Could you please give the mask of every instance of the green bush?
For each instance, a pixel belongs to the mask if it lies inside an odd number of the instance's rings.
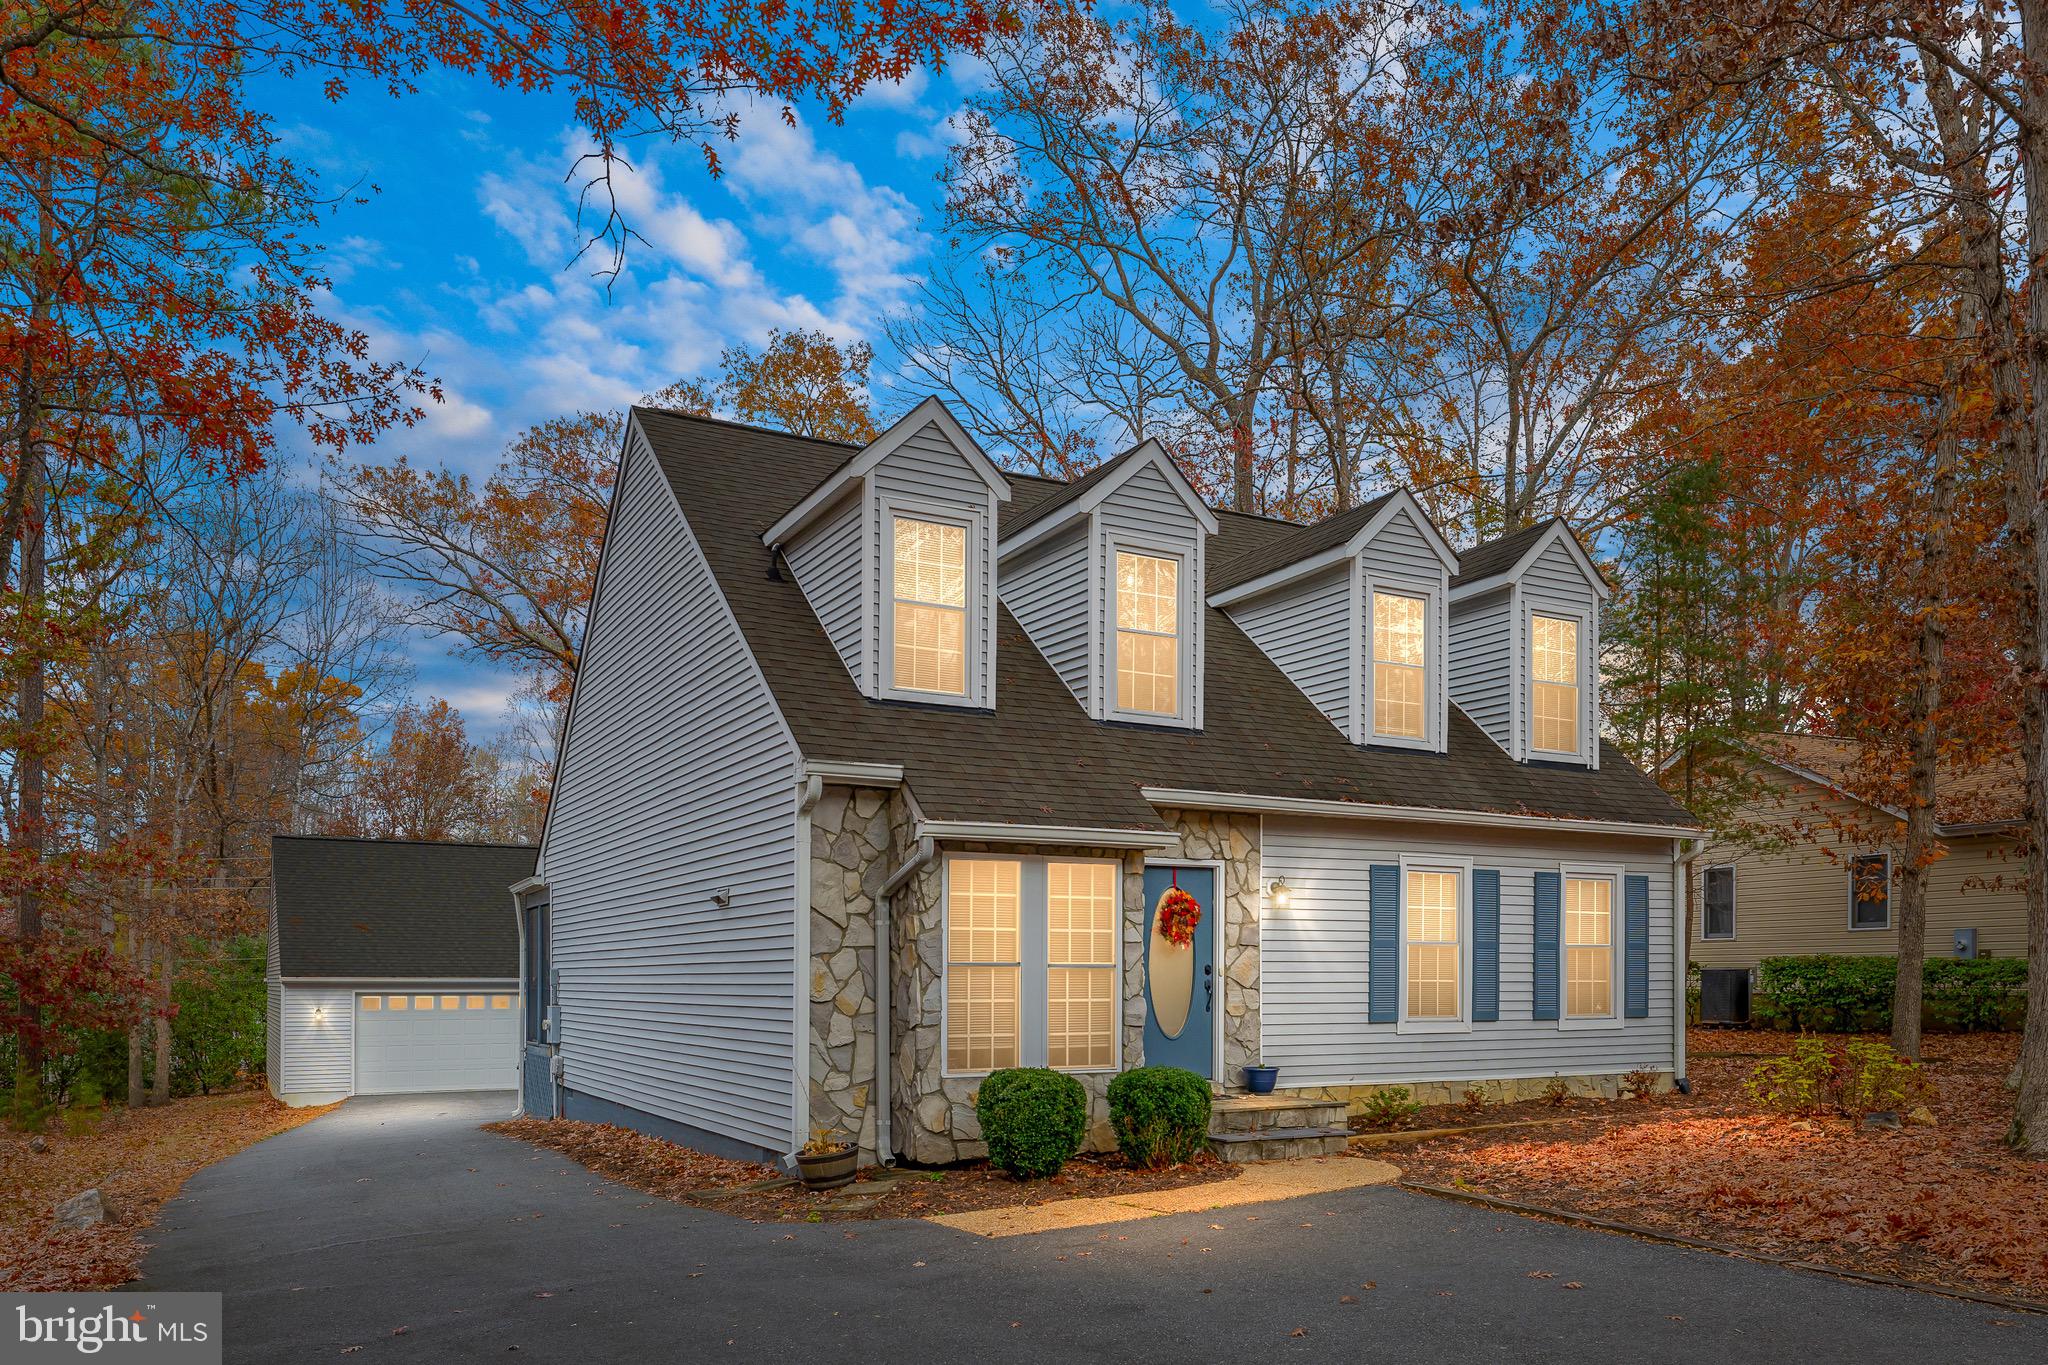
[[[218,947],[209,958],[193,960],[180,974],[173,991],[171,1090],[173,1095],[210,1094],[232,1086],[241,1076],[260,1076],[266,1068],[266,941],[259,937],[240,937]]]
[[[1766,957],[1758,965],[1756,995],[1752,1002],[1752,1024],[1798,1031],[1844,1032],[1889,1030],[1897,965],[1895,956],[1820,955]],[[1970,960],[1929,957],[1923,967],[1923,1023],[1931,1027],[1966,1031],[2020,1027],[2024,1019],[2026,964],[2021,958],[1982,958]]]
[[[1412,1099],[1411,1092],[1406,1086],[1383,1086],[1373,1092],[1365,1102],[1362,1111],[1362,1117],[1368,1125],[1377,1128],[1395,1128],[1415,1117],[1421,1106]]]
[[[1153,1169],[1189,1160],[1206,1145],[1211,1113],[1211,1091],[1208,1081],[1190,1070],[1164,1066],[1147,1066],[1124,1072],[1113,1078],[1108,1087],[1109,1114],[1121,1153],[1135,1166]]]
[[[1019,1178],[1040,1178],[1056,1174],[1080,1149],[1086,1133],[1089,1101],[1085,1089],[1077,1079],[1047,1068],[1013,1068],[993,1072],[981,1085],[974,1104],[991,1162],[1000,1169]]]
[[[1835,1088],[1835,1061],[1825,1043],[1815,1038],[1802,1038],[1796,1044],[1792,1053],[1764,1061],[1754,1068],[1743,1088],[1751,1100],[1763,1107],[1783,1112],[1808,1112],[1822,1108],[1830,1102]]]
[[[1839,1106],[1853,1118],[1880,1111],[1902,1112],[1927,1100],[1932,1089],[1917,1064],[1894,1053],[1888,1045],[1865,1041],[1846,1042],[1840,1070]]]

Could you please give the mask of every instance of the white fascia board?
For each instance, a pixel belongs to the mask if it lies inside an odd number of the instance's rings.
[[[545,879],[539,875],[535,875],[512,884],[509,889],[510,893],[515,897],[520,897],[535,891],[544,891],[548,888]]]
[[[1699,837],[1703,832],[1700,827],[1579,819],[1347,802],[1343,801],[1150,787],[1144,787],[1140,793],[1156,807],[1456,825],[1563,833],[1601,834],[1669,839]]]
[[[1174,850],[1180,847],[1180,836],[1176,831],[1029,825],[991,822],[936,821],[920,820],[915,828],[918,838],[1012,844],[1036,844],[1080,847],[1153,850]]]
[[[859,786],[900,786],[904,780],[904,770],[901,764],[854,761],[826,760],[806,760],[803,766],[806,777],[816,777],[824,781]]]
[[[1212,536],[1220,533],[1220,523],[1212,509],[1205,504],[1156,438],[1148,438],[1124,457],[1122,465],[1101,483],[1050,516],[1038,520],[998,545],[999,560],[1053,535],[1081,517],[1090,515],[1140,470],[1149,466],[1159,469],[1204,532]]]
[[[763,543],[770,546],[787,541],[838,500],[855,482],[864,481],[869,472],[928,424],[935,423],[963,455],[999,501],[1009,501],[1013,490],[997,467],[938,398],[929,396],[821,483],[763,534]]]
[[[1557,521],[1538,539],[1511,568],[1501,573],[1452,588],[1452,602],[1493,591],[1519,581],[1528,568],[1553,544],[1561,540],[1577,566],[1603,602],[1612,597],[1614,591],[1565,523]]]
[[[1413,496],[1404,489],[1395,492],[1372,518],[1345,543],[1315,555],[1283,566],[1257,578],[1211,595],[1208,599],[1209,606],[1221,608],[1258,596],[1356,557],[1399,511],[1408,511],[1423,530],[1434,551],[1449,573],[1456,573],[1457,557]]]

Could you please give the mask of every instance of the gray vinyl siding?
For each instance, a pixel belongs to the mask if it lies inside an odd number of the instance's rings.
[[[283,986],[281,992],[279,1057],[283,1078],[274,1088],[280,1093],[352,1092],[353,1088],[353,1052],[354,992],[348,987]]]
[[[1278,818],[1263,821],[1261,880],[1285,879],[1293,894],[1286,910],[1264,909],[1260,927],[1262,1061],[1279,1067],[1286,1087],[1618,1073],[1639,1067],[1670,1069],[1673,1063],[1674,954],[1670,842],[1618,839]],[[1396,1023],[1368,1023],[1368,869],[1375,864],[1397,864],[1403,854],[1470,857],[1474,868],[1500,870],[1499,1021],[1473,1024],[1469,1033],[1402,1033]],[[1533,874],[1565,863],[1611,864],[1650,879],[1650,1017],[1624,1020],[1619,1027],[1574,1029],[1531,1018],[1534,944]],[[1616,934],[1621,932],[1621,900],[1616,896]],[[1623,975],[1617,966],[1617,1006]]]
[[[1351,734],[1353,616],[1352,605],[1353,565],[1348,560],[1328,572],[1226,609],[1232,619],[1346,736]]]
[[[889,579],[884,557],[893,553],[893,538],[883,510],[886,499],[904,499],[941,506],[979,517],[979,540],[968,549],[977,589],[974,655],[970,665],[969,702],[980,707],[992,704],[994,633],[994,565],[995,511],[990,489],[966,454],[958,450],[935,422],[930,423],[883,459],[869,475],[875,495],[869,503],[874,521],[869,582],[874,585],[869,608],[870,637],[874,642],[875,667],[881,666],[885,620],[882,597]],[[879,678],[877,693],[887,691],[889,678]]]
[[[1091,534],[1085,521],[1048,543],[1030,547],[1001,567],[999,589],[1001,598],[1043,656],[1063,680],[1084,709],[1090,705],[1090,646],[1094,609],[1088,572]]]
[[[794,803],[797,757],[789,732],[692,536],[636,427],[629,437],[542,857],[549,885],[566,1085],[570,1090],[774,1150],[787,1150],[793,1124],[793,993],[796,981]],[[712,899],[729,890],[726,909]]]
[[[1451,611],[1449,680],[1451,700],[1504,749],[1513,753],[1513,679],[1515,675],[1512,639],[1511,592],[1504,588],[1480,598],[1456,603]]]
[[[1100,558],[1096,570],[1102,585],[1103,623],[1096,640],[1096,676],[1103,679],[1104,703],[1100,716],[1109,717],[1116,703],[1113,645],[1114,546],[1120,544],[1133,551],[1153,550],[1184,555],[1186,579],[1182,585],[1182,627],[1185,638],[1182,660],[1196,693],[1188,700],[1187,723],[1198,724],[1202,711],[1201,685],[1204,672],[1202,586],[1205,581],[1205,536],[1201,526],[1159,469],[1148,464],[1123,483],[1095,510]]]
[[[1422,588],[1441,593],[1447,589],[1448,570],[1407,510],[1402,508],[1360,549],[1360,559],[1366,573],[1374,579]]]
[[[266,983],[266,1081],[271,1094],[276,1095],[283,1092],[282,1037],[282,1007],[283,987],[273,974]]]
[[[1554,610],[1577,614],[1587,625],[1580,646],[1589,666],[1584,673],[1590,685],[1582,687],[1580,695],[1580,731],[1582,752],[1590,756],[1598,753],[1593,739],[1599,727],[1598,682],[1600,647],[1599,599],[1594,586],[1586,577],[1574,557],[1561,541],[1554,539],[1525,571],[1518,583],[1522,613]],[[1528,635],[1523,634],[1521,648],[1526,650]],[[1521,709],[1527,714],[1526,700]],[[1522,678],[1529,676],[1525,667]]]
[[[865,663],[862,633],[861,517],[862,503],[858,497],[849,497],[840,508],[785,551],[785,561],[857,686],[864,686]]]

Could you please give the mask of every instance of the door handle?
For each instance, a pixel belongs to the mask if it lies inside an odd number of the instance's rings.
[[[1214,987],[1213,976],[1213,964],[1205,964],[1203,970],[1205,994],[1205,1007],[1213,1012],[1213,991]]]

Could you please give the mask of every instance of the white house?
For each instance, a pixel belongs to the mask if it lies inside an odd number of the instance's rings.
[[[532,874],[536,851],[528,846],[277,836],[272,841],[274,889],[267,974],[267,1069],[269,1089],[289,1105],[325,1104],[356,1094],[514,1089],[519,1055],[518,943],[514,922],[506,910],[508,890]]]
[[[1076,1073],[1095,1097],[1098,1142],[1108,1078],[1145,1062],[1188,1066],[1235,1093],[1248,1063],[1278,1066],[1280,1090],[1334,1110],[1385,1083],[1522,1091],[1558,1076],[1597,1089],[1634,1069],[1683,1074],[1682,945],[1672,926],[1679,853],[1697,823],[1598,735],[1600,609],[1609,589],[1569,529],[1552,521],[1458,555],[1405,491],[1306,526],[1207,508],[1154,441],[1069,484],[999,471],[939,402],[926,401],[864,448],[641,408],[632,414],[538,872],[520,896],[531,1016],[523,1075],[528,1110],[624,1123],[713,1150],[783,1156],[819,1127],[856,1135],[866,1156],[936,1162],[980,1154],[971,1096],[991,1068],[1043,1064]],[[1176,885],[1202,907],[1188,942],[1162,932],[1156,908]]]

